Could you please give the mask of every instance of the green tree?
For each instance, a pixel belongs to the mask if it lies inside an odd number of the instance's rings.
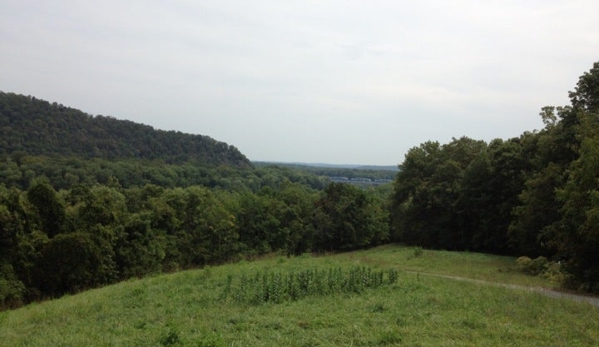
[[[524,174],[527,169],[527,161],[523,156],[521,139],[514,138],[506,141],[499,139],[491,141],[486,149],[469,164],[465,169],[461,185],[460,194],[457,204],[460,218],[460,226],[466,247],[472,250],[504,254],[513,252],[508,237],[508,229],[512,219],[512,211],[519,203],[518,196],[524,187]]]
[[[293,183],[286,181],[276,193],[276,197],[284,204],[281,216],[279,217],[282,227],[286,229],[284,233],[287,237],[284,247],[287,255],[298,255],[312,250],[314,233],[312,222],[314,207],[317,195],[311,190],[297,183]]]
[[[408,151],[394,184],[394,192],[392,198],[392,215],[395,240],[410,244],[433,248],[456,249],[468,248],[469,242],[462,229],[464,225],[458,204],[462,190],[463,180],[466,170],[476,158],[483,154],[487,146],[485,142],[462,137],[442,146],[437,142],[427,142]]]
[[[352,185],[339,183],[332,183],[324,189],[321,197],[316,203],[313,220],[314,228],[314,243],[316,248],[323,251],[338,250],[350,250],[368,247],[379,241],[387,238],[389,233],[387,215],[380,205],[376,206],[376,201],[367,195],[365,191]]]
[[[215,196],[211,191],[202,187],[195,186],[186,188],[178,188],[167,190],[159,199],[153,199],[152,203],[155,215],[152,224],[154,228],[166,231],[166,248],[165,261],[170,263],[169,267],[188,267],[220,262],[227,260],[235,251],[238,237],[235,218]]]
[[[34,207],[38,214],[42,231],[44,232],[51,238],[61,233],[65,229],[66,216],[64,203],[59,200],[56,192],[49,183],[41,181],[33,184],[27,192],[27,197],[29,201]]]
[[[151,215],[147,212],[130,214],[126,222],[122,236],[117,242],[115,248],[115,259],[118,269],[120,277],[124,279],[136,276],[138,277],[150,273],[160,272],[166,255],[166,245],[164,232],[151,229]]]
[[[581,75],[574,91],[570,91],[569,94],[572,106],[576,111],[582,111],[588,114],[596,113],[599,109],[599,62],[595,62],[590,70]]]
[[[113,282],[117,279],[116,267],[112,253],[112,247],[108,242],[97,235],[79,232],[58,235],[46,243],[41,251],[41,256],[37,265],[36,272],[37,287],[46,295],[58,296],[67,293],[72,293]]]
[[[567,269],[573,276],[569,285],[579,287],[588,291],[599,292],[599,183],[596,176],[599,171],[599,114],[595,114],[583,122],[585,137],[581,144],[580,157],[572,163],[569,170],[570,174],[564,188],[558,191],[558,199],[564,203],[561,210],[563,216],[558,228],[553,234],[559,257],[566,259]]]
[[[285,207],[281,202],[263,190],[261,195],[248,192],[243,193],[240,197],[240,206],[236,217],[239,233],[239,240],[241,244],[243,252],[250,253],[263,254],[278,250],[284,247],[289,231],[282,226],[280,218]]]
[[[393,230],[392,232],[394,241],[405,242],[409,244],[418,244],[422,245],[424,236],[423,233],[429,232],[420,225],[429,217],[426,209],[420,208],[427,205],[428,193],[430,184],[429,180],[432,176],[441,160],[441,147],[439,142],[434,142],[428,141],[417,147],[411,148],[406,154],[403,163],[400,165],[401,169],[394,182],[394,189],[392,199],[392,208],[391,213]]]
[[[2,185],[0,185],[0,262],[12,263],[15,259],[19,241],[19,236],[23,234],[25,226],[19,215],[15,213],[14,209],[15,197],[20,195],[14,190],[11,192]]]
[[[594,63],[593,68],[581,76],[575,90],[570,95],[572,106],[572,113],[575,118],[573,132],[579,145],[576,149],[578,156],[567,168],[567,179],[563,187],[557,190],[557,200],[563,204],[560,210],[562,217],[560,221],[554,224],[551,235],[557,249],[559,258],[566,259],[566,268],[572,276],[568,285],[599,293],[599,183],[596,176],[599,171],[599,63]]]

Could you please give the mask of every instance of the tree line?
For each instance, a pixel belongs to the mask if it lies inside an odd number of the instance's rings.
[[[286,180],[276,189],[266,186],[255,193],[248,189],[236,191],[196,186],[169,188],[149,184],[142,187],[121,188],[116,180],[104,185],[80,185],[57,191],[45,179],[38,179],[26,190],[0,185],[0,307],[15,307],[34,300],[54,297],[153,273],[191,268],[274,252],[290,255],[314,252],[349,250],[381,244],[389,240],[388,215],[382,195],[374,190],[364,190],[349,185],[332,184],[320,191]]]
[[[23,151],[16,151],[8,155],[0,155],[0,182],[7,187],[16,187],[25,191],[33,180],[42,177],[48,181],[56,190],[69,189],[77,185],[91,185],[98,184],[105,185],[110,181],[118,181],[119,185],[125,188],[150,184],[171,188],[198,185],[229,190],[249,189],[255,192],[265,186],[276,188],[285,180],[308,186],[314,189],[323,189],[329,181],[327,177],[315,175],[307,171],[277,166],[239,167],[227,165],[209,166],[193,160],[177,164],[167,163],[163,160],[150,160],[127,158],[112,160],[99,158],[87,159],[70,156],[57,156],[31,155]]]
[[[523,133],[520,137],[505,140],[497,139],[487,143],[463,137],[446,144],[430,141],[409,150],[394,183],[391,213],[394,239],[411,245],[454,250],[468,250],[504,254],[549,257],[562,263],[569,276],[565,286],[599,293],[599,61],[590,70],[581,76],[574,91],[569,92],[571,105],[559,107],[543,107],[541,116],[545,126],[541,131]]]
[[[306,164],[299,164],[277,163],[276,166],[284,168],[289,168],[313,174],[318,176],[335,177],[346,177],[350,179],[364,177],[374,180],[379,179],[394,179],[397,172],[398,172],[398,168],[391,169],[390,167],[384,166],[379,167],[373,166],[362,166],[354,168],[334,167],[313,166]],[[263,162],[253,162],[254,166],[259,168],[262,167],[272,167],[273,163]]]

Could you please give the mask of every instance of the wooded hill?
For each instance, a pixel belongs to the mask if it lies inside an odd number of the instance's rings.
[[[189,161],[195,161],[203,165],[214,165],[226,164],[238,167],[251,167],[250,161],[235,147],[215,140],[207,136],[185,134],[180,132],[157,130],[150,126],[124,120],[120,120],[107,116],[93,116],[76,109],[38,99],[34,97],[0,92],[0,155],[23,151],[30,155],[40,155],[78,157],[86,159],[96,158],[109,159],[161,159],[168,163],[181,163]]]
[[[389,232],[385,202],[391,187],[379,187],[368,191],[349,185],[327,185],[328,179],[305,171],[273,166],[255,168],[237,149],[207,137],[155,130],[148,126],[101,116],[93,117],[76,110],[26,96],[2,93],[0,97],[1,132],[0,149],[0,309],[16,307],[37,300],[54,297],[149,274],[220,263],[275,252],[293,255],[311,252],[346,250],[368,247],[387,242]]]

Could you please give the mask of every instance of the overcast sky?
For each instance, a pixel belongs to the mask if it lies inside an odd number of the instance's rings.
[[[578,78],[599,59],[599,0],[407,1],[334,1],[236,0],[200,1],[118,0],[78,1],[0,0],[0,91],[29,95],[70,106],[94,115],[100,114],[147,124],[159,129],[207,135],[238,147],[250,160],[394,165],[403,161],[406,150],[430,139],[446,143],[453,137],[466,136],[477,139],[509,138],[543,127],[538,112],[543,105],[568,105],[567,92],[575,87]]]

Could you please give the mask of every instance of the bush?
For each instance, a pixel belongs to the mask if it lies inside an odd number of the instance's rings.
[[[548,261],[545,257],[539,257],[533,260],[527,256],[523,256],[518,258],[515,262],[515,266],[517,270],[530,275],[535,276],[540,275],[544,271]]]
[[[541,274],[541,276],[553,282],[558,283],[564,283],[566,279],[566,276],[562,268],[561,264],[560,264],[556,262],[549,262],[546,267],[545,271]]]
[[[23,303],[23,299],[25,291],[25,287],[23,283],[16,278],[12,266],[5,264],[0,266],[0,310],[7,308],[13,308],[21,306]]]
[[[518,258],[515,262],[515,268],[519,271],[527,274],[533,276],[540,276],[548,279],[554,282],[560,283],[564,281],[565,277],[563,272],[562,267],[559,263],[550,261],[546,258],[542,256],[534,259],[524,256]]]

